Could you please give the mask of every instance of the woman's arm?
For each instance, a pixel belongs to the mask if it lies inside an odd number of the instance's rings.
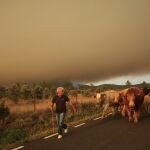
[[[71,108],[73,112],[74,115],[76,113],[76,109],[70,100],[67,102],[68,104]]]

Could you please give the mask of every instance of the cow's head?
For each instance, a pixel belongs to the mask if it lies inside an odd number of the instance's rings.
[[[114,93],[114,103],[119,103],[122,97],[122,96],[121,92],[117,91]]]
[[[129,108],[133,109],[135,106],[135,97],[134,93],[131,93],[126,95],[126,99],[128,100]]]
[[[99,104],[101,105],[99,106],[103,106],[106,94],[102,93],[97,93],[96,96],[97,99]]]
[[[114,98],[114,105],[115,107],[119,107],[119,106],[123,101],[123,93],[118,91],[116,93],[115,91]]]
[[[101,98],[101,94],[99,93],[97,93],[95,97],[97,98],[95,99],[100,99]]]
[[[101,99],[101,93],[97,93],[95,96],[96,100],[97,98],[97,103],[100,103]]]

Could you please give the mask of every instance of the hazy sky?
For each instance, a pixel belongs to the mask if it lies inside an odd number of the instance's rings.
[[[110,79],[107,79],[103,81],[95,82],[89,82],[89,86],[91,84],[97,85],[104,84],[116,84],[120,85],[118,84],[125,85],[128,79],[132,84],[136,84],[143,83],[144,80],[146,83],[150,83],[150,75],[149,74],[147,75],[143,75],[137,76],[139,75],[133,76],[131,75],[118,77]]]
[[[0,82],[27,81],[37,80],[64,79],[83,81],[87,82],[108,80],[122,76],[124,77],[133,76],[142,77],[138,80],[143,80],[149,76],[150,78],[150,0],[124,0],[126,1],[115,0],[111,1],[107,0],[28,0],[0,0]]]

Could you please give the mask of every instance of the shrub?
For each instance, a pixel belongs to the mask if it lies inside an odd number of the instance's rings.
[[[26,135],[24,131],[19,129],[7,129],[9,130],[3,131],[0,135],[0,145],[13,144],[11,143],[20,142],[25,142],[26,138]]]
[[[2,105],[1,103],[0,108],[0,129],[2,129],[5,123],[6,118],[9,116],[10,112],[7,106],[6,108],[3,103]]]

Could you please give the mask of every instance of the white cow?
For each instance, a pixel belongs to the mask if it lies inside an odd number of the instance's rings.
[[[99,101],[100,105],[103,109],[102,113],[102,117],[103,119],[106,115],[106,113],[111,106],[112,112],[115,116],[116,111],[116,107],[120,106],[119,105],[119,98],[120,96],[119,91],[109,90],[109,91],[98,93],[97,92],[96,97]]]

